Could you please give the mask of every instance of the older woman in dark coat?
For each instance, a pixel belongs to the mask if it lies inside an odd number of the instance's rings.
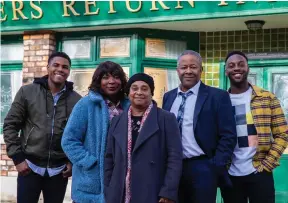
[[[105,179],[104,177],[106,203],[154,203],[161,202],[172,203],[177,202],[178,186],[182,170],[182,150],[180,134],[177,122],[174,115],[157,107],[156,103],[152,99],[154,88],[154,82],[152,77],[143,73],[139,73],[131,77],[128,82],[127,88],[131,104],[130,108],[121,115],[114,118],[110,127],[108,138],[108,144],[105,159]]]

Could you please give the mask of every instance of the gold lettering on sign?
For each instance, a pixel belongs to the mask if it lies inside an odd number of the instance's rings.
[[[243,1],[239,1],[235,3],[239,5],[240,4],[245,4],[245,2]]]
[[[67,4],[67,1],[63,1],[63,4],[64,14],[61,16],[65,17],[69,17],[70,15],[68,12],[68,7],[69,9],[73,14],[75,16],[79,16],[80,14],[76,12],[74,8],[73,7],[74,3],[75,5],[75,1],[71,1],[70,4]]]
[[[126,6],[127,10],[133,13],[140,11],[142,7],[142,1],[141,0],[137,1],[139,2],[139,6],[135,9],[132,9],[130,4],[130,0],[126,0]]]
[[[15,20],[19,20],[18,15],[17,17],[17,13],[20,15],[22,19],[28,20],[28,18],[23,14],[22,10],[24,6],[23,2],[21,1],[12,1],[13,19],[12,17],[13,22]],[[20,3],[19,4],[19,6],[20,7],[16,8],[16,2]]]
[[[221,1],[219,5],[218,3],[218,6],[227,6],[229,4],[224,1]]]
[[[116,13],[116,11],[114,9],[114,2],[115,1],[111,0],[109,2],[109,7],[110,9],[108,13],[111,14],[112,13]]]
[[[183,5],[182,7],[180,2],[182,2],[178,0],[177,3],[177,7],[176,5],[175,9],[182,9],[183,7]],[[194,1],[189,0],[187,1],[191,6],[192,7],[194,8]]]
[[[156,7],[156,1],[154,0],[151,1],[152,5],[152,9],[151,7],[150,11],[156,11],[160,9]],[[158,0],[158,2],[164,10],[169,10],[170,8],[165,5],[161,0]]]
[[[43,12],[41,8],[33,3],[33,1],[30,1],[30,4],[31,8],[32,8],[38,12],[39,13],[38,16],[34,15],[32,11],[31,10],[31,15],[32,19],[38,19],[42,18],[43,14]],[[38,2],[40,6],[40,0]]]
[[[95,8],[96,7],[96,3],[94,0],[93,2],[89,1],[85,1],[85,11],[84,15],[86,16],[87,15],[98,15],[99,12],[99,8],[96,8],[98,9],[94,12],[90,12],[90,7],[92,4]]]
[[[2,1],[1,2],[2,5],[0,9],[1,16],[0,17],[0,21],[3,22],[7,20],[7,14],[5,15],[4,7],[4,3],[6,2]],[[2,13],[4,16],[4,18],[2,18]]]

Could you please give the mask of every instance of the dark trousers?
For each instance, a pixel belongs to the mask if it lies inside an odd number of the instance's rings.
[[[201,158],[199,159],[191,159],[183,160],[183,168],[182,177],[180,182],[179,193],[179,203],[215,203],[216,199],[217,189],[217,174],[214,167],[208,159],[209,158]]]
[[[18,176],[17,183],[17,203],[38,203],[41,191],[43,191],[44,203],[62,203],[64,199],[67,185],[68,181],[68,178],[63,178],[62,173],[58,175],[50,177],[49,176],[45,176],[43,177],[31,171],[28,175],[24,176]]]
[[[228,189],[221,189],[222,196],[224,200],[224,203],[248,203],[248,199],[250,203],[275,203],[275,192],[273,174],[269,172],[265,171],[263,172],[259,172],[255,174],[254,173],[246,176],[241,176],[237,177],[233,176],[230,176],[231,182],[232,180],[233,187]]]

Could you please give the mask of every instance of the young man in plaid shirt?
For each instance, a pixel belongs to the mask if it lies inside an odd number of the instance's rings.
[[[288,140],[288,129],[284,114],[279,101],[274,94],[258,87],[249,84],[247,78],[249,73],[248,60],[245,54],[239,51],[235,51],[228,54],[225,61],[225,67],[226,75],[229,79],[231,88],[229,90],[231,101],[234,109],[237,133],[237,145],[236,145],[229,170],[230,177],[233,184],[233,188],[226,188],[222,189],[222,195],[225,203],[249,203],[265,203],[275,203],[275,192],[273,175],[272,170],[277,167],[281,156],[287,146]]]

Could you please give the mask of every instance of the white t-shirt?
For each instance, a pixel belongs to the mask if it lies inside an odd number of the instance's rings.
[[[254,123],[250,107],[251,98],[252,94],[252,88],[250,87],[246,92],[239,94],[230,94],[230,97],[234,111],[237,133],[237,144],[234,151],[232,158],[232,162],[231,166],[229,170],[229,174],[233,176],[245,176],[250,174],[256,171],[253,165],[252,160],[257,150],[258,142],[258,138],[256,129]]]

